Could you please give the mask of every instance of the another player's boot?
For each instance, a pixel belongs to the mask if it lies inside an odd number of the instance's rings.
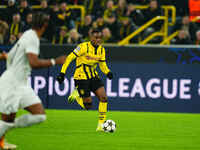
[[[75,100],[84,110],[85,108],[85,107],[83,103],[83,99],[80,97],[77,89],[74,89],[74,90],[70,95],[68,98],[68,102],[71,103],[73,103]]]
[[[75,88],[68,98],[68,103],[70,103],[70,104],[74,102],[79,96],[78,90]]]
[[[3,136],[0,140],[0,150],[13,150],[17,148],[17,146],[13,144],[11,144],[4,140],[4,138]]]
[[[4,136],[2,136],[0,140],[0,150],[3,150],[4,146]]]
[[[4,145],[4,149],[2,150],[13,150],[17,148],[17,146],[13,144],[9,143],[5,141]]]

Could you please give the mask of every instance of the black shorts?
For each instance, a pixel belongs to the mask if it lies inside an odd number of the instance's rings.
[[[102,79],[96,78],[91,78],[93,79],[83,80],[75,80],[75,86],[77,89],[79,93],[80,97],[87,98],[85,97],[89,97],[92,95],[90,94],[92,90],[93,93],[94,92],[99,88],[105,85],[103,83],[101,80]]]

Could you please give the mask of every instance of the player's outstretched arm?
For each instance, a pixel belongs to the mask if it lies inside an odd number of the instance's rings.
[[[73,52],[69,54],[66,59],[65,62],[62,67],[61,71],[57,77],[57,80],[61,85],[64,80],[64,77],[67,69],[69,65],[76,57],[76,56]]]
[[[110,79],[112,79],[113,78],[113,74],[108,67],[105,61],[103,61],[99,63],[100,70]]]
[[[108,67],[106,63],[106,55],[105,50],[103,47],[103,52],[101,60],[99,62],[99,66],[101,71],[111,80],[113,78],[113,74]]]
[[[6,52],[2,52],[1,54],[0,52],[0,60],[6,60],[7,58],[8,57]]]
[[[39,68],[43,68],[53,66],[57,64],[63,64],[65,62],[66,56],[61,56],[54,59],[40,59],[39,60],[38,55],[31,53],[27,53],[27,57],[31,67],[36,69]]]

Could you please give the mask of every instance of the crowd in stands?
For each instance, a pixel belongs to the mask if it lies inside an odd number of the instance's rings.
[[[49,26],[41,40],[43,43],[62,44],[76,44],[88,40],[90,32],[92,28],[98,28],[102,30],[103,40],[104,43],[116,43],[123,39],[148,21],[157,16],[162,16],[164,13],[160,5],[173,5],[177,7],[177,14],[180,18],[171,30],[169,34],[177,30],[180,30],[179,35],[171,42],[174,44],[200,44],[200,33],[199,26],[189,20],[188,11],[188,4],[187,0],[180,1],[178,0],[174,1],[170,0],[102,0],[17,0],[1,0],[0,6],[6,6],[6,8],[0,8],[0,44],[8,45],[13,44],[19,39],[23,32],[31,28],[32,16],[36,11],[44,12],[50,17]],[[132,39],[130,43],[138,43],[139,39],[143,39],[152,33],[161,29],[164,22],[160,21],[155,23],[144,31],[141,36],[137,36]],[[85,7],[86,12],[83,24],[80,23],[81,19],[80,10],[74,9],[70,9],[68,5],[81,5]],[[140,10],[135,8],[134,5],[148,5],[148,9]],[[151,42],[160,43],[159,39]],[[31,6],[40,6],[36,8]],[[187,7],[179,7],[183,5]]]

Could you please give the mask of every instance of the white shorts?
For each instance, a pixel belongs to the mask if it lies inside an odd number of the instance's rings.
[[[35,94],[33,90],[29,85],[24,82],[19,83],[14,77],[7,73],[4,73],[0,78],[0,112],[4,114],[8,114],[15,113],[20,109],[21,109],[25,108],[34,104],[41,103],[41,101],[39,97]]]

